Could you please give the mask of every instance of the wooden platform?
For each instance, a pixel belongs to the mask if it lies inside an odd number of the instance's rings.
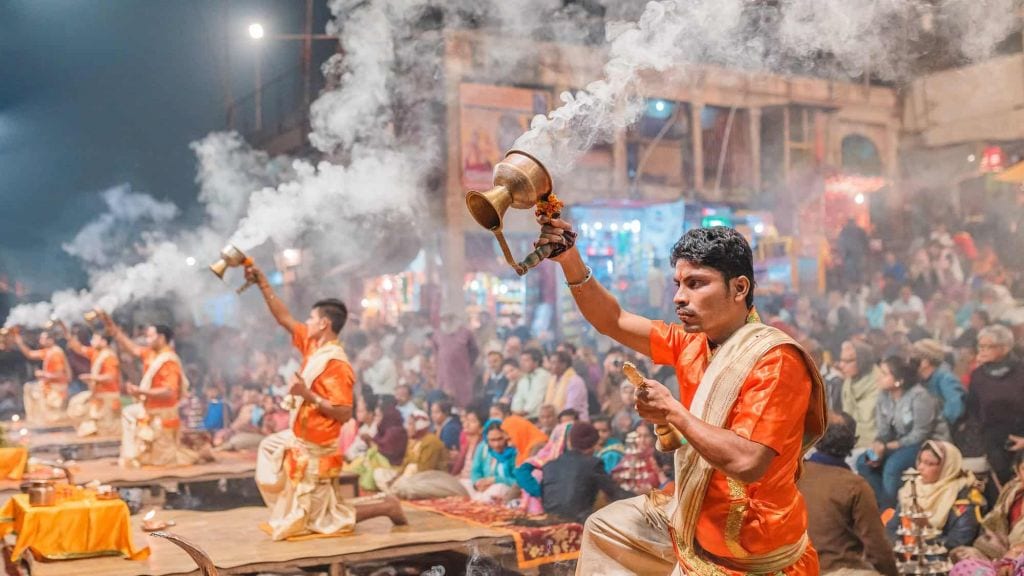
[[[83,484],[94,480],[117,487],[149,486],[170,482],[196,482],[225,479],[253,477],[255,471],[256,457],[254,453],[231,453],[223,452],[217,454],[217,460],[213,462],[179,467],[164,467],[122,468],[117,465],[117,458],[107,458],[78,461],[69,464],[76,484]],[[17,488],[18,482],[2,481],[0,485],[0,491]]]
[[[406,507],[409,526],[395,527],[386,518],[378,518],[358,524],[354,534],[340,537],[274,542],[258,526],[267,520],[267,508],[248,507],[221,512],[164,511],[159,518],[175,521],[177,525],[168,529],[200,546],[210,555],[221,574],[241,574],[290,570],[306,566],[330,565],[330,575],[343,575],[345,564],[411,556],[449,550],[476,552],[500,558],[511,555],[505,565],[516,566],[511,536],[491,529],[475,527],[461,521]],[[137,515],[133,520],[135,545],[149,544],[152,553],[148,560],[140,562],[120,558],[106,557],[56,562],[37,562],[27,555],[31,576],[178,576],[199,574],[196,564],[184,551],[168,541],[142,534],[139,528],[141,520]]]
[[[61,457],[66,459],[83,460],[116,457],[120,450],[121,436],[96,436],[80,437],[73,431],[58,431],[56,432],[33,432],[27,436],[29,449],[32,456],[50,459],[54,457]]]

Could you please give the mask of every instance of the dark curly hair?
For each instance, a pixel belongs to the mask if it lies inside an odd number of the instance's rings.
[[[750,285],[746,298],[747,308],[753,307],[755,283],[754,279],[752,249],[746,239],[735,229],[723,226],[716,226],[707,228],[697,228],[687,231],[672,247],[671,264],[674,268],[680,259],[692,264],[712,268],[722,273],[725,282],[743,276],[748,278]]]

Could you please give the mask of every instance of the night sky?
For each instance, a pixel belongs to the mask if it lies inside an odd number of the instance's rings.
[[[187,221],[197,219],[195,160],[187,144],[225,126],[225,85],[237,100],[253,92],[254,79],[253,45],[246,32],[250,21],[263,21],[269,33],[301,33],[305,2],[293,0],[0,0],[0,273],[25,282],[38,297],[58,288],[84,285],[84,271],[59,247],[102,210],[99,192],[125,182],[134,189],[180,205]],[[264,80],[299,63],[299,43],[272,41],[264,45]],[[318,0],[315,32],[322,32],[327,13],[324,1]]]

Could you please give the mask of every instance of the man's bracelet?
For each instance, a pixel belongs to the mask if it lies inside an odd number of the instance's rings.
[[[588,282],[593,278],[593,272],[591,266],[585,266],[586,273],[584,278],[578,282],[573,283],[573,282],[566,281],[566,286],[571,289],[578,288],[582,286]]]

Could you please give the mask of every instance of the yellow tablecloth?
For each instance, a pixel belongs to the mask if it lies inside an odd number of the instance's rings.
[[[149,554],[149,547],[137,549],[132,545],[130,515],[127,505],[120,499],[100,500],[90,497],[79,500],[68,500],[54,506],[30,507],[27,494],[17,494],[7,501],[0,512],[0,537],[13,531],[18,535],[11,557],[12,561],[18,561],[25,550],[29,548],[36,557],[56,560],[105,555],[120,555],[139,560],[147,558]]]
[[[12,480],[21,480],[25,472],[28,456],[28,449],[24,447],[4,447],[0,449],[0,477]]]

